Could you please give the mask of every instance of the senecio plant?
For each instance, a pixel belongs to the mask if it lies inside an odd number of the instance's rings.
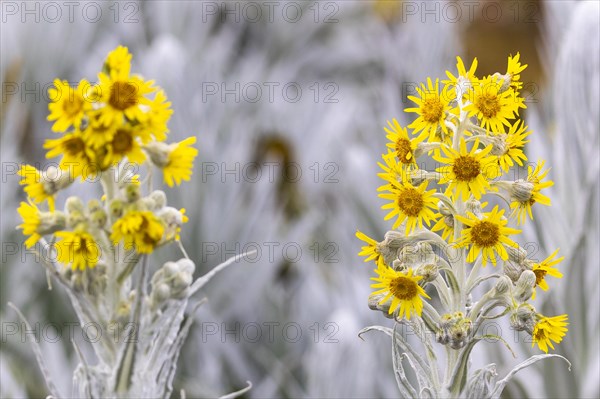
[[[378,190],[382,199],[389,201],[381,208],[389,211],[384,219],[395,221],[381,243],[357,230],[356,236],[366,243],[359,254],[376,263],[373,291],[369,298],[369,307],[395,320],[394,328],[376,326],[364,328],[361,333],[371,330],[383,331],[392,337],[394,373],[402,396],[407,398],[438,397],[498,398],[510,378],[521,369],[547,357],[558,356],[546,353],[563,339],[567,331],[567,315],[547,316],[538,312],[532,303],[538,288],[549,290],[548,277],[563,277],[555,266],[564,259],[557,257],[558,249],[541,262],[528,258],[526,251],[512,239],[521,232],[517,227],[533,216],[532,207],[537,204],[550,205],[550,200],[542,191],[552,185],[543,161],[530,165],[523,149],[531,132],[519,117],[519,110],[525,108],[520,74],[528,65],[522,65],[517,54],[508,58],[507,72],[476,78],[477,59],[467,71],[462,60],[457,56],[457,75],[447,71],[448,81],[430,80],[416,89],[418,96],[408,96],[417,105],[404,110],[419,115],[409,126],[410,133],[394,119],[385,129],[388,141],[379,176],[385,182]],[[484,334],[486,320],[508,317],[512,328],[530,335],[532,346],[536,345],[547,354],[533,356],[513,369],[504,379],[497,381],[494,363],[473,372],[468,369],[470,355],[475,344],[486,338],[502,341],[510,349],[507,342],[499,335]],[[405,325],[423,343],[426,361],[408,342],[403,332]],[[443,375],[439,372],[437,358],[443,351],[434,349],[434,340],[445,348],[446,366]],[[435,160],[437,168],[429,171],[417,160],[428,153]],[[409,381],[403,367],[404,358],[416,374],[416,381]],[[501,205],[489,206],[484,197],[496,200]],[[493,274],[483,273],[489,263],[495,268]],[[515,179],[509,179],[511,169]]]
[[[108,54],[96,85],[83,80],[74,88],[66,81],[57,79],[49,92],[51,99],[48,120],[53,121],[52,130],[60,137],[46,140],[47,158],[61,157],[59,162],[42,170],[30,165],[23,165],[19,172],[29,202],[22,202],[18,210],[23,222],[19,227],[27,238],[26,247],[45,254],[41,257],[48,273],[66,290],[82,327],[94,326],[100,339],[91,341],[97,364],[91,364],[74,340],[79,362],[74,374],[74,395],[87,398],[116,397],[170,397],[178,356],[194,318],[186,313],[189,299],[217,272],[234,261],[230,260],[193,282],[195,264],[188,257],[180,240],[180,231],[187,218],[184,210],[168,206],[165,192],[152,189],[152,173],[160,172],[169,188],[191,179],[193,163],[198,151],[193,146],[197,138],[191,136],[178,143],[166,144],[168,133],[167,123],[172,112],[164,92],[152,82],[130,73],[131,55],[125,47],[120,46]],[[85,203],[77,196],[67,197],[63,211],[55,209],[55,196],[73,184],[85,185],[84,190],[94,193],[92,186],[101,186],[102,195]],[[179,245],[184,257],[156,268],[150,279],[153,266],[150,257],[157,248],[171,244]],[[39,347],[34,342],[34,350],[52,397],[61,397],[49,376]],[[189,306],[195,311],[201,301]],[[15,308],[20,317],[28,325],[22,314]],[[147,175],[142,180],[138,171]]]

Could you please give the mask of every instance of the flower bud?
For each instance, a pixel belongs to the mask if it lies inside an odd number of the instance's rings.
[[[72,197],[68,197],[65,203],[65,211],[66,213],[77,212],[83,213],[84,211],[84,207],[83,203],[79,197],[71,196]]]
[[[524,302],[528,300],[531,296],[533,292],[533,289],[536,283],[536,277],[533,271],[527,270],[522,272],[517,282],[513,292],[513,296],[519,301]]]
[[[532,199],[534,184],[530,182],[523,180],[518,180],[511,184],[510,189],[510,194],[512,198],[519,202],[524,202],[522,203],[528,202]]]
[[[466,202],[465,207],[466,205],[466,210],[474,214],[476,217],[481,218],[483,215],[481,204],[481,202],[473,198],[471,198]]]
[[[101,203],[101,202],[96,199],[91,199],[87,204],[87,208],[89,213],[92,213],[100,209],[104,209]]]
[[[72,229],[76,227],[81,223],[85,222],[86,218],[83,213],[77,210],[73,210],[73,211],[68,213],[66,221],[67,221],[67,226]]]
[[[120,218],[122,216],[124,208],[124,205],[122,201],[118,199],[113,199],[110,203],[109,207],[109,211],[110,215],[113,220]]]
[[[158,167],[163,168],[168,165],[169,159],[170,146],[164,142],[153,141],[145,146],[144,148],[149,156],[152,163]]]
[[[99,228],[102,228],[106,224],[107,218],[106,212],[101,208],[99,208],[90,215],[91,223],[95,226]]]
[[[390,300],[380,305],[380,301],[384,298],[384,295],[370,295],[368,299],[368,305],[370,309],[375,310],[381,311],[386,318],[392,319],[394,315],[389,313],[391,303]]]
[[[425,283],[434,281],[438,277],[439,273],[439,269],[437,264],[431,263],[427,263],[429,264],[424,264],[420,266],[416,269],[415,275],[423,276],[422,282]]]
[[[506,276],[501,276],[497,281],[494,288],[494,296],[496,297],[501,296],[509,292],[513,285],[511,279]]]
[[[141,196],[140,192],[140,188],[138,185],[130,184],[132,185],[127,185],[124,190],[125,192],[125,196],[128,202],[132,203],[138,200]]]
[[[193,275],[193,274],[195,270],[195,266],[194,262],[189,259],[185,258],[183,258],[175,262],[178,264],[181,271]]]
[[[510,321],[511,327],[518,331],[525,331],[532,332],[536,322],[535,318],[536,312],[535,308],[531,305],[527,303],[523,303],[510,315]]]
[[[150,194],[150,198],[154,201],[155,209],[153,210],[157,210],[161,209],[166,206],[167,201],[166,196],[166,195],[163,191],[159,190],[155,190]]]

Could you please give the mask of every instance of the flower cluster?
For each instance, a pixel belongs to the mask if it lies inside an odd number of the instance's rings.
[[[435,335],[437,342],[448,347],[450,364],[460,358],[449,352],[468,347],[479,339],[478,332],[485,320],[508,315],[513,328],[527,332],[538,347],[545,352],[563,339],[567,330],[567,315],[548,317],[538,312],[528,301],[535,298],[536,288],[549,289],[548,277],[563,277],[555,267],[563,258],[556,258],[558,250],[541,262],[528,258],[526,251],[514,241],[527,217],[533,218],[532,208],[537,204],[551,205],[545,189],[553,185],[543,161],[530,164],[523,148],[531,131],[520,118],[519,111],[527,106],[520,92],[523,86],[519,75],[528,65],[522,65],[518,55],[509,57],[507,71],[483,77],[476,77],[477,59],[467,69],[461,58],[457,56],[457,73],[447,72],[448,80],[430,79],[416,89],[417,95],[408,97],[415,105],[404,110],[417,116],[407,127],[402,127],[395,118],[384,128],[388,141],[379,176],[384,182],[379,188],[379,197],[387,201],[381,208],[388,211],[384,220],[393,220],[392,228],[401,230],[388,232],[381,243],[359,231],[356,236],[365,243],[359,255],[376,264],[373,289],[368,305],[399,322],[417,326],[420,322]],[[498,281],[478,300],[473,300],[474,288],[483,282],[494,278]],[[495,267],[502,264],[502,273],[482,276],[483,267],[490,263]],[[427,155],[437,164],[435,168],[427,168]],[[490,311],[497,308],[505,309],[498,316],[491,316]],[[497,201],[497,206],[482,202],[484,197],[488,201]],[[508,179],[513,172],[515,179]]]
[[[187,256],[180,239],[181,226],[188,221],[184,209],[169,207],[164,191],[152,189],[153,170],[161,170],[165,183],[169,186],[190,180],[197,151],[193,146],[196,137],[189,137],[178,143],[165,143],[168,132],[167,123],[172,113],[164,92],[152,82],[130,73],[131,56],[126,47],[118,47],[107,56],[96,85],[83,80],[75,88],[58,79],[50,91],[49,120],[53,121],[52,130],[61,136],[45,142],[48,158],[61,156],[60,162],[42,170],[24,164],[18,172],[28,200],[20,204],[18,211],[23,221],[19,227],[26,237],[25,247],[40,251],[40,244],[49,256],[42,257],[48,273],[66,289],[80,321],[94,323],[107,331],[113,329],[129,334],[131,341],[112,340],[107,337],[93,344],[98,364],[91,366],[83,358],[73,380],[78,382],[80,397],[169,397],[178,354],[191,321],[183,322],[188,299],[202,284],[192,287],[195,265]],[[186,257],[176,262],[168,262],[155,273],[151,287],[147,287],[149,257],[158,247],[175,242]],[[58,193],[78,181],[85,186],[101,186],[102,194],[86,203],[76,196],[67,197],[63,211],[55,208],[55,198]],[[47,382],[53,397],[59,397],[52,389],[53,385]],[[142,180],[138,171],[147,172]]]
[[[144,198],[141,194],[141,183],[138,175],[131,172],[142,166],[161,169],[165,183],[171,187],[191,178],[194,157],[198,151],[192,147],[196,140],[194,136],[177,143],[165,144],[168,132],[167,124],[172,112],[164,92],[152,82],[131,74],[131,55],[125,47],[121,46],[109,53],[98,76],[99,84],[91,84],[83,78],[76,87],[71,87],[68,82],[57,79],[49,92],[51,100],[48,120],[53,121],[52,130],[62,137],[46,140],[47,158],[61,157],[60,162],[41,171],[30,165],[23,165],[19,171],[21,182],[29,199],[28,203],[23,202],[18,210],[23,220],[21,227],[28,237],[26,244],[29,249],[44,236],[54,234],[58,261],[77,269],[93,268],[105,256],[113,253],[118,243],[123,242],[125,249],[141,254],[151,253],[157,246],[177,239],[180,225],[187,220],[183,211],[167,207],[164,193],[156,191]],[[101,181],[104,191],[103,199],[90,201],[86,206],[76,197],[68,198],[64,212],[55,210],[54,199],[57,193],[75,182],[78,178],[85,183]],[[39,210],[38,203],[48,202],[48,211]]]

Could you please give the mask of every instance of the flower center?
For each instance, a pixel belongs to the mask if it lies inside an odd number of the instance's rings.
[[[72,117],[77,115],[82,109],[82,100],[80,97],[73,95],[72,99],[63,102],[63,110],[68,116]]]
[[[439,122],[442,117],[443,113],[443,105],[439,98],[436,96],[433,98],[425,99],[421,107],[422,116],[425,121],[429,123],[435,123]]]
[[[112,144],[113,149],[115,153],[120,154],[124,154],[128,152],[132,149],[133,145],[133,138],[131,134],[127,131],[120,128],[116,133],[113,139]]]
[[[540,284],[544,279],[544,278],[547,273],[547,271],[542,269],[537,269],[533,271],[536,277],[536,286]]]
[[[405,164],[411,163],[411,161],[413,158],[412,156],[408,156],[413,154],[412,153],[411,145],[409,140],[403,138],[399,138],[396,142],[396,154],[399,161]]]
[[[418,287],[416,282],[409,278],[404,276],[400,276],[394,278],[390,280],[390,291],[393,295],[395,297],[401,300],[411,300],[418,295]]]
[[[471,237],[473,242],[477,245],[481,247],[488,247],[496,245],[498,243],[500,235],[499,227],[495,224],[491,222],[487,221],[480,221],[475,223],[471,229]]]
[[[128,82],[117,81],[112,84],[111,88],[110,97],[108,103],[114,108],[122,111],[132,106],[136,106],[138,102],[137,93],[138,89],[135,85]]]
[[[496,94],[492,93],[482,93],[476,100],[475,104],[477,108],[482,114],[486,118],[492,118],[496,116],[499,112],[501,108],[500,99]]]
[[[399,195],[397,201],[398,206],[402,212],[406,215],[410,217],[417,217],[423,208],[424,204],[423,196],[417,189],[413,188],[407,188],[402,191]]]
[[[63,143],[63,147],[66,153],[67,153],[72,156],[75,156],[83,152],[84,152],[85,145],[82,139],[77,137],[73,138],[71,138],[67,140]]]
[[[477,177],[480,173],[481,166],[479,161],[475,158],[466,154],[465,156],[460,156],[455,159],[453,166],[453,171],[456,176],[457,180],[462,181],[471,181]]]

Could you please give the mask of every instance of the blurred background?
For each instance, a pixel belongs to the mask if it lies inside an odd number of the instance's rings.
[[[384,124],[395,117],[404,126],[412,121],[403,111],[415,86],[429,77],[445,79],[445,69],[454,70],[458,54],[469,64],[474,56],[479,60],[478,76],[505,70],[507,55],[520,52],[522,62],[529,65],[522,77],[527,107],[523,117],[534,133],[526,150],[530,159],[544,158],[552,168],[552,208],[534,208],[535,222],[527,223],[520,244],[530,243],[542,260],[558,246],[566,259],[560,266],[566,277],[555,284],[549,294],[538,295],[535,306],[546,314],[569,313],[569,333],[557,350],[574,364],[570,374],[560,362],[544,361],[522,372],[505,390],[504,397],[598,397],[599,351],[599,151],[600,19],[598,2],[542,1],[280,1],[214,1],[2,2],[1,49],[2,96],[0,150],[2,165],[1,210],[2,257],[0,307],[3,328],[0,358],[1,397],[44,397],[47,393],[26,336],[10,334],[4,327],[18,320],[5,303],[13,301],[42,333],[49,322],[63,329],[76,321],[69,302],[61,290],[48,291],[45,273],[32,254],[18,248],[23,240],[15,210],[24,198],[13,166],[23,162],[45,164],[42,142],[52,136],[47,116],[47,91],[56,76],[74,82],[84,78],[94,82],[106,54],[118,45],[127,46],[133,55],[133,70],[164,88],[174,110],[169,142],[196,134],[200,151],[192,181],[166,193],[172,206],[186,208],[191,221],[183,229],[182,240],[201,275],[237,252],[258,249],[255,259],[235,265],[217,277],[200,295],[210,299],[201,309],[180,358],[175,393],[184,388],[188,397],[213,397],[242,388],[249,379],[255,385],[246,397],[398,397],[387,336],[368,335],[362,342],[356,334],[363,326],[392,323],[367,307],[371,269],[357,256],[361,243],[353,236],[357,228],[379,240],[389,228],[376,194],[378,162],[385,147]],[[499,344],[480,344],[473,355],[477,364],[495,362],[501,377],[514,365],[537,352],[506,327],[505,337],[517,351],[517,360]],[[70,392],[72,373],[77,361],[68,339],[42,340],[40,344],[51,368],[50,373],[62,392]],[[156,263],[181,255],[167,247],[158,251]],[[75,184],[59,203],[70,193],[91,197]]]

